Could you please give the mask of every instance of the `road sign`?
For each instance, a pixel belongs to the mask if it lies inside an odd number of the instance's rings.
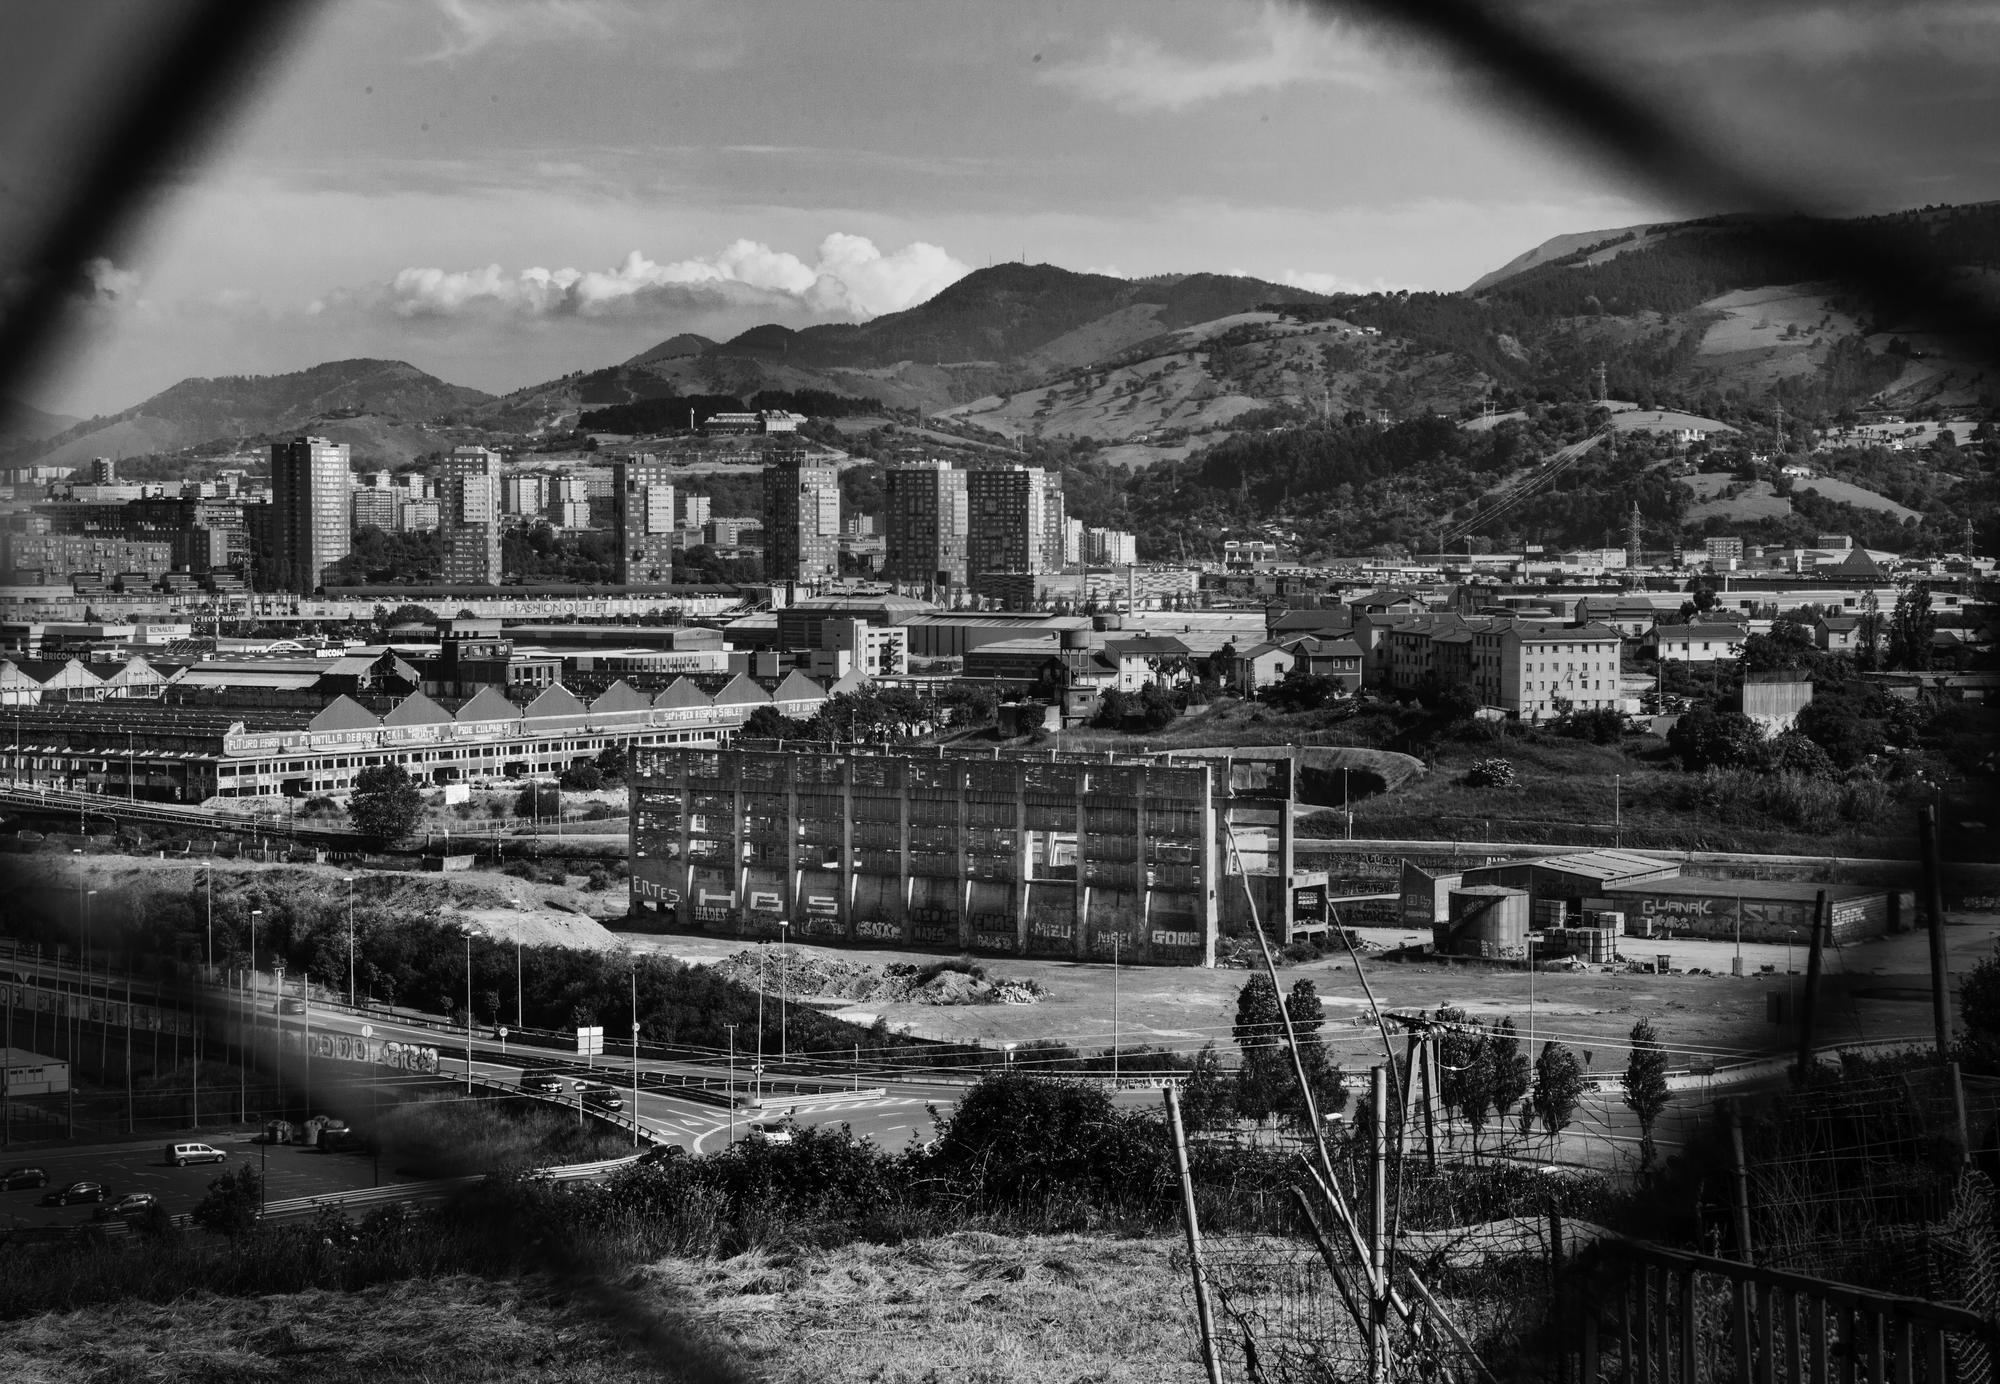
[[[604,1051],[604,1030],[602,1026],[581,1027],[576,1028],[576,1051],[578,1055],[601,1055]]]
[[[368,1039],[374,1037],[374,1032],[372,1025],[364,1024],[361,1029],[361,1034],[364,1039]]]

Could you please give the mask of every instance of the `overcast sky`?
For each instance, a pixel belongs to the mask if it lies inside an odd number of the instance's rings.
[[[104,266],[70,360],[26,391],[37,405],[79,414],[118,410],[187,375],[273,372],[357,354],[405,359],[444,378],[496,392],[620,360],[679,330],[725,336],[757,323],[855,320],[916,304],[970,269],[1013,258],[1127,275],[1214,269],[1321,288],[1459,287],[1547,237],[1716,209],[1679,206],[1483,95],[1486,86],[1411,40],[1270,0],[328,0],[285,58],[244,94],[236,125],[155,211],[118,263]],[[1689,0],[1537,0],[1513,8],[1667,100],[1739,157],[1808,178],[1828,206],[1868,211],[2000,197],[2000,6],[1930,0],[1813,4]],[[174,10],[169,0],[8,0],[0,21],[0,252],[48,205],[105,83],[119,81]]]

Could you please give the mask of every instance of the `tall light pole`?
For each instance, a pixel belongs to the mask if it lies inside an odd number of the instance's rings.
[[[1118,1086],[1119,1076],[1118,1027],[1118,972],[1120,933],[1113,932],[1113,943],[1112,1044],[1114,1097]]]
[[[91,910],[90,902],[98,891],[90,888],[85,894],[85,908],[83,918],[84,950],[83,954],[84,974],[85,1004],[90,1002],[92,984],[88,953]],[[105,1066],[108,1041],[108,1022],[100,1022],[100,1077]]]
[[[632,1017],[632,1107],[633,1147],[637,1148],[639,1141],[639,1053],[640,1023],[636,997],[636,957],[630,973]]]
[[[760,945],[759,953],[758,998],[758,1012],[756,1058],[753,1068],[754,1080],[753,1104],[761,1110],[761,1079],[764,1068],[763,1060],[765,969],[765,949]]]
[[[209,982],[214,982],[213,939],[213,854],[206,861],[207,922],[206,927],[206,962]]]
[[[349,960],[348,975],[348,1002],[351,1007],[356,1007],[358,994],[356,987],[355,940],[353,905],[353,885],[356,878],[352,875],[341,877],[347,888],[346,904]]]
[[[734,1082],[735,1062],[735,1033],[738,1025],[734,1023],[724,1024],[728,1034],[728,1069],[729,1073],[728,1102],[730,1114],[731,1144],[736,1141],[736,1095]]]
[[[465,932],[466,950],[466,1055],[465,1060],[466,1094],[469,1099],[472,1092],[472,1026],[473,1022],[472,1003],[472,930],[468,928]]]
[[[239,1079],[239,1123],[247,1122],[247,1066],[253,1047],[255,1029],[256,1007],[254,988],[256,974],[255,965],[255,944],[256,922],[262,910],[252,909],[250,915],[251,938],[250,953],[250,979],[253,987],[247,1012],[239,1011],[239,1020],[245,1028],[238,1033]]]
[[[517,1017],[516,1028],[525,1031],[522,980],[522,945],[520,939],[517,935],[516,942],[517,999]]]
[[[788,954],[786,943],[788,921],[780,918],[778,925],[780,932],[780,971],[781,985],[780,1008],[781,1042],[781,1062],[788,1060],[788,1044],[786,1034],[786,1005],[788,986]]]

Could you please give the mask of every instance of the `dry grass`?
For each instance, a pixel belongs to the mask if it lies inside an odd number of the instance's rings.
[[[307,1372],[314,1383],[585,1381],[594,1384],[709,1378],[787,1381],[1006,1381],[1011,1384],[1080,1380],[1158,1384],[1199,1380],[1173,1238],[1006,1237],[969,1232],[890,1247],[862,1244],[831,1251],[754,1251],[723,1260],[666,1260],[629,1275],[605,1300],[619,1299],[615,1320],[594,1298],[566,1293],[542,1281],[443,1277],[345,1293],[317,1291],[250,1299],[192,1296],[164,1306],[137,1302],[0,1324],[0,1377],[19,1384],[71,1381],[276,1381]],[[706,1371],[689,1360],[697,1352],[708,1357]]]
[[[1174,1238],[1108,1239],[1072,1235],[1011,1237],[967,1232],[890,1247],[860,1243],[831,1251],[751,1252],[720,1261],[665,1261],[641,1272],[649,1286],[637,1294],[693,1299],[698,1320],[734,1345],[773,1381],[909,1381],[953,1380],[967,1384],[1090,1381],[1156,1384],[1200,1380]]]
[[[635,1383],[676,1378],[643,1355],[592,1306],[537,1280],[490,1281],[466,1276],[385,1285],[357,1293],[317,1291],[249,1299],[191,1296],[166,1305],[133,1302],[0,1324],[0,1378],[19,1384],[198,1382],[209,1384],[310,1378],[314,1384],[482,1384]]]

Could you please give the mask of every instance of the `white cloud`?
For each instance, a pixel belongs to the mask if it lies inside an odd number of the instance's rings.
[[[738,239],[713,256],[658,263],[635,250],[610,270],[528,268],[510,276],[498,263],[466,271],[417,266],[401,270],[384,284],[333,293],[310,306],[314,314],[340,310],[383,313],[406,319],[484,314],[529,319],[562,316],[588,318],[631,315],[690,306],[754,305],[833,321],[864,319],[914,306],[969,272],[969,267],[935,245],[916,241],[886,255],[868,238],[836,232],[823,238],[812,263],[758,241]]]
[[[428,63],[450,63],[495,47],[539,48],[580,43],[602,48],[628,40],[645,31],[673,30],[675,43],[663,46],[664,57],[677,65],[711,69],[730,65],[737,51],[734,42],[710,42],[711,35],[689,33],[687,23],[702,6],[693,0],[434,0],[443,27],[438,48],[416,60]]]
[[[83,269],[89,282],[92,296],[98,302],[129,301],[135,294],[141,280],[137,272],[121,268],[107,258],[100,257],[89,260]]]
[[[1216,99],[1310,83],[1367,84],[1378,59],[1365,54],[1341,29],[1320,20],[1294,4],[1268,1],[1234,53],[1191,55],[1170,52],[1152,37],[1125,32],[1112,35],[1100,53],[1079,61],[1056,64],[1045,70],[1042,80],[1067,87],[1084,96],[1128,112],[1175,111]]]

